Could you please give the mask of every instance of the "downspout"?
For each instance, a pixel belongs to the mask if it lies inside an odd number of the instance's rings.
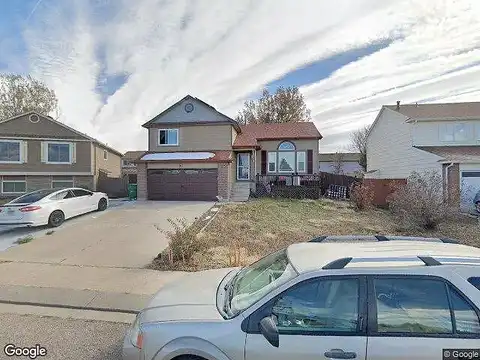
[[[450,200],[448,184],[449,170],[454,164],[453,162],[446,166],[445,171],[445,189],[447,197],[447,201],[449,201]]]

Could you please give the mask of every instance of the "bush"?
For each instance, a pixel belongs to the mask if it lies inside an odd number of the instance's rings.
[[[359,183],[353,183],[350,193],[350,198],[352,202],[355,209],[358,210],[365,210],[370,208],[373,206],[374,194],[373,186],[364,182]]]
[[[407,180],[407,184],[397,190],[390,198],[389,207],[393,214],[397,216],[403,228],[410,229],[431,230],[436,229],[438,225],[446,220],[455,213],[454,208],[446,202],[443,196],[443,180],[441,175],[435,171],[428,171],[421,173],[414,172]]]
[[[197,236],[199,229],[196,224],[189,225],[185,218],[179,219],[167,219],[174,229],[170,230],[160,230],[166,235],[169,240],[168,246],[159,256],[161,261],[170,265],[180,263],[183,265],[191,263],[194,255],[204,251],[209,247],[201,238]]]

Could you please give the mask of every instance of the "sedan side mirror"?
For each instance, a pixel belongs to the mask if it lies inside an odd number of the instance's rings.
[[[272,316],[267,316],[260,321],[259,325],[260,331],[262,334],[271,345],[278,348],[279,346],[279,335],[277,326]]]

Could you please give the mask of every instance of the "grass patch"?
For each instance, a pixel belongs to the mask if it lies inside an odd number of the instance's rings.
[[[362,211],[355,211],[350,203],[342,201],[320,200],[256,199],[243,204],[224,204],[221,210],[201,233],[197,233],[195,239],[202,242],[201,251],[195,253],[188,263],[177,264],[173,267],[153,263],[151,268],[187,271],[246,265],[271,252],[297,242],[306,241],[320,235],[371,235],[380,234],[454,238],[466,244],[480,247],[480,230],[478,220],[461,215],[440,224],[436,230],[428,231],[417,230],[408,232],[400,229],[395,217],[387,210],[373,209]]]
[[[16,244],[25,244],[30,242],[35,238],[31,235],[27,235],[27,236],[22,237],[16,240],[15,243]]]

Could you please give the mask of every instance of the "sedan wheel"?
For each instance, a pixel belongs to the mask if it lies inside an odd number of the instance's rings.
[[[65,218],[63,211],[57,210],[50,214],[48,224],[51,227],[57,227],[61,225],[64,222]]]
[[[106,210],[108,204],[106,199],[104,198],[103,198],[99,200],[98,207],[98,211],[102,211]]]

